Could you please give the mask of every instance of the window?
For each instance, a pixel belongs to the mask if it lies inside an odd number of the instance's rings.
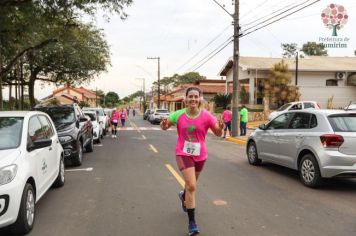
[[[270,122],[268,126],[268,129],[283,129],[287,128],[287,125],[290,119],[293,115],[293,113],[287,113],[279,116]]]
[[[295,114],[290,123],[289,124],[288,128],[291,129],[305,129],[309,128],[309,123],[311,114],[307,113],[295,113]]]
[[[335,79],[330,79],[326,80],[326,86],[338,86],[338,81]]]
[[[15,148],[19,146],[21,141],[21,137],[23,121],[23,117],[0,117],[0,150],[6,149],[10,149]]]
[[[53,127],[52,126],[50,122],[47,118],[48,117],[43,116],[39,116],[39,119],[42,125],[42,129],[44,137],[44,138],[49,139],[54,135]]]
[[[304,104],[304,109],[311,108],[315,108],[315,107],[314,103],[306,102]]]
[[[339,114],[337,115],[333,115],[328,117],[328,119],[332,127],[335,132],[356,132],[356,115],[354,114]]]
[[[313,114],[312,113],[310,124],[310,128],[314,128],[317,127],[317,123],[318,125],[317,120],[317,119],[315,115]]]
[[[29,138],[29,143],[31,143],[37,140],[43,139],[45,135],[43,133],[42,126],[37,116],[34,116],[33,118],[32,116],[29,122],[28,134]]]
[[[302,108],[302,104],[300,103],[296,103],[298,104],[294,104],[289,110],[301,110]]]

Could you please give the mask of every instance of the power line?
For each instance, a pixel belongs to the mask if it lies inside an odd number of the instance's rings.
[[[185,72],[188,72],[192,70],[192,69],[203,61],[212,54],[216,52],[215,51],[219,50],[219,48],[220,48],[224,45],[233,38],[232,37],[231,35],[228,39],[221,44],[215,49],[212,51],[207,55],[200,60],[192,66]]]
[[[205,64],[211,59],[225,48],[232,42],[234,41],[232,40],[230,40],[227,44],[222,47],[222,48],[212,55],[205,61],[199,66],[192,71],[196,71],[197,70]]]
[[[268,2],[270,0],[266,0],[261,4],[260,4],[256,7],[249,10],[248,12],[241,16],[241,18],[245,18],[243,17],[247,15],[250,13],[259,8]]]
[[[310,1],[311,0],[306,0],[308,1],[305,1],[299,4],[295,5],[294,6],[287,9],[267,19],[252,26],[244,30],[246,30],[247,31],[255,27],[257,27],[257,26],[266,22],[283,14],[289,11],[306,3]],[[265,16],[260,18],[252,22],[245,24],[246,25],[244,26],[249,25],[255,22],[259,21],[267,16],[267,15]],[[278,10],[277,11],[277,12],[281,10],[282,9]],[[276,13],[274,12],[272,13],[270,14],[272,14]]]
[[[266,24],[251,31],[246,33],[243,33],[240,37],[240,38],[252,33],[260,29],[267,27],[269,25],[287,17],[308,7],[320,1],[321,0],[317,0],[299,9],[292,12],[277,19],[271,22]]]
[[[191,61],[197,56],[205,49],[221,36],[223,32],[224,32],[230,27],[232,26],[230,25],[228,25],[224,30],[215,37],[207,44],[196,53],[184,63],[179,67],[175,70],[178,71],[186,65]]]

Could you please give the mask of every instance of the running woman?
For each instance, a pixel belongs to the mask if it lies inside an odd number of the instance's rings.
[[[187,212],[188,216],[188,233],[190,236],[198,234],[199,230],[195,220],[195,211],[196,201],[195,196],[197,185],[197,180],[202,170],[208,155],[205,142],[205,138],[209,128],[211,129],[216,136],[221,137],[224,124],[222,120],[218,121],[213,115],[206,110],[201,108],[202,106],[202,93],[200,89],[196,87],[191,87],[186,90],[186,96],[185,100],[186,108],[170,114],[169,118],[161,121],[160,125],[163,130],[166,130],[173,125],[177,126],[178,137],[176,147],[176,161],[179,169],[182,173],[185,183],[185,189],[179,193],[183,210]]]
[[[227,105],[226,109],[223,112],[221,116],[223,121],[225,125],[223,138],[226,138],[227,129],[229,132],[230,137],[231,135],[231,126],[232,114],[230,110],[230,105]]]
[[[125,109],[121,109],[120,116],[122,127],[126,126],[125,125],[125,122],[127,114]]]
[[[115,110],[113,110],[111,117],[110,122],[112,126],[112,138],[116,138],[117,136],[117,127],[119,120],[119,113],[116,108]]]

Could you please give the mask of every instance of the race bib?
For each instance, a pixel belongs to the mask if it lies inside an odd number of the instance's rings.
[[[187,154],[189,154],[195,156],[199,156],[200,154],[201,146],[199,142],[198,143],[194,142],[193,144],[193,142],[185,141],[184,143],[183,152]]]
[[[118,123],[118,120],[114,119],[116,120],[111,120],[115,123]]]

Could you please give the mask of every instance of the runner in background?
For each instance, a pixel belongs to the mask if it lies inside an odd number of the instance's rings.
[[[127,114],[125,109],[121,109],[120,116],[122,127],[126,126],[125,125],[125,122]]]
[[[112,138],[116,138],[117,136],[117,127],[120,117],[120,115],[118,111],[117,112],[117,108],[115,108],[112,113],[111,116],[110,121],[112,128],[111,132],[112,134]]]
[[[223,138],[226,138],[227,129],[229,132],[230,137],[231,135],[231,122],[232,118],[231,107],[232,106],[228,105],[227,106],[223,112],[221,117],[225,125],[224,131]]]

